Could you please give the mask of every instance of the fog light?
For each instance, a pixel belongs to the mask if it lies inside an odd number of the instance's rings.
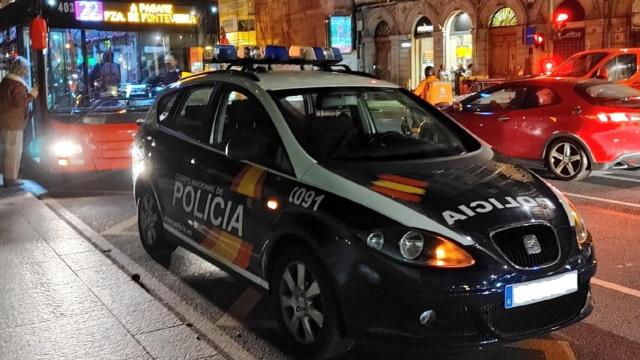
[[[436,315],[435,311],[431,310],[426,310],[420,315],[419,320],[422,326],[427,326],[431,323],[436,320]]]
[[[381,250],[384,244],[384,235],[380,232],[372,232],[367,238],[367,245],[377,250]]]
[[[58,159],[58,164],[59,166],[63,166],[64,167],[69,166],[69,160],[67,159]]]

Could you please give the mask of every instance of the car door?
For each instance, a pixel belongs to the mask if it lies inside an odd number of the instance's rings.
[[[540,160],[543,149],[547,141],[556,131],[563,130],[572,122],[574,117],[579,116],[579,111],[575,108],[574,104],[563,103],[561,97],[550,87],[540,86],[530,87],[527,97],[522,106],[522,110],[526,113],[518,120],[517,140],[513,144],[510,155],[519,158],[531,160]]]
[[[153,175],[158,188],[159,199],[163,214],[164,225],[168,227],[170,233],[184,240],[193,236],[193,224],[198,214],[200,203],[198,188],[192,181],[194,174],[194,159],[193,155],[200,146],[209,140],[213,120],[211,99],[215,89],[213,84],[207,85],[197,85],[185,88],[173,101],[172,110],[167,113],[166,109],[158,111],[160,120],[158,130],[152,135],[151,144],[151,157]]]
[[[620,83],[635,88],[640,88],[640,74],[638,74],[638,57],[636,53],[630,52],[613,57],[600,67],[596,73],[596,76],[607,80]]]
[[[526,86],[518,85],[509,85],[496,88],[491,88],[478,94],[463,102],[463,106],[460,112],[454,115],[456,119],[460,120],[461,124],[503,154],[511,156],[518,138],[517,129],[518,122],[525,114],[522,107],[528,90]]]
[[[293,171],[284,147],[267,111],[257,98],[244,88],[228,83],[223,83],[216,104],[216,120],[208,148],[200,148],[194,154],[197,171],[194,180],[204,189],[201,196],[203,217],[195,219],[197,241],[202,249],[216,260],[238,272],[258,284],[264,284],[257,276],[261,271],[261,264],[257,257],[269,237],[270,222],[275,213],[267,207],[267,202],[271,200],[272,207],[281,201],[288,188],[295,186],[295,178],[292,177]],[[226,151],[231,141],[235,142],[236,148],[246,146],[260,149],[260,155],[247,159],[237,159],[228,157]]]

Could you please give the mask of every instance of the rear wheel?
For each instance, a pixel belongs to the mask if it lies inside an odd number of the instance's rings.
[[[270,284],[281,330],[286,336],[287,342],[292,352],[304,359],[327,359],[343,353],[350,349],[351,343],[342,337],[340,326],[341,319],[337,298],[323,267],[311,251],[302,247],[293,247],[288,250],[277,260]]]
[[[155,260],[165,266],[169,265],[171,255],[177,246],[166,239],[158,204],[155,197],[151,191],[143,191],[138,200],[138,226],[142,244],[146,252]]]
[[[556,178],[567,181],[577,180],[581,180],[587,177],[591,171],[589,168],[589,158],[583,147],[576,141],[572,139],[560,139],[554,141],[549,145],[546,157],[546,165]]]

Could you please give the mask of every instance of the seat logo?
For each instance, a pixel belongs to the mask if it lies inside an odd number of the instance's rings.
[[[530,235],[526,235],[522,238],[523,244],[528,255],[534,255],[538,254],[542,252],[541,246],[538,239],[535,235],[531,234]]]

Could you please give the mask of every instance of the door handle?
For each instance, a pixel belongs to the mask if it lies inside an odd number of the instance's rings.
[[[503,115],[497,118],[497,120],[501,122],[504,122],[510,120],[510,117],[506,115]]]

